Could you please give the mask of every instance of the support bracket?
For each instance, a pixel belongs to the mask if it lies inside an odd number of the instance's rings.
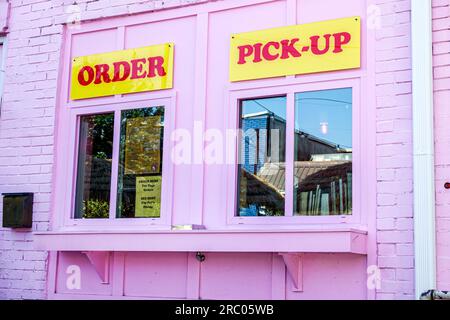
[[[293,282],[294,286],[293,291],[296,292],[303,292],[303,253],[278,253],[282,257],[285,264],[288,272]]]
[[[110,280],[110,269],[111,255],[109,251],[84,251],[81,253],[85,254],[91,264],[100,278],[103,284],[109,284]]]

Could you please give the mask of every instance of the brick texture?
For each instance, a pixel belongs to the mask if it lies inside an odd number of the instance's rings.
[[[139,0],[76,0],[77,6],[73,0],[10,0],[11,7],[6,65],[6,74],[0,120],[0,192],[33,192],[35,196],[33,230],[47,230],[49,226],[49,215],[51,199],[54,129],[58,71],[62,38],[63,24],[79,19],[82,21],[156,10],[207,2],[209,0],[167,0],[163,1]],[[0,299],[44,299],[46,295],[46,270],[47,252],[34,251],[32,230],[12,231],[8,229],[0,228]],[[2,214],[2,204],[0,199],[0,219]]]
[[[436,160],[436,207],[437,223],[436,227],[437,233],[437,275],[438,289],[443,290],[450,290],[450,191],[444,189],[444,184],[450,181],[450,129],[448,125],[450,118],[450,111],[449,107],[450,97],[450,0],[433,0],[433,51],[434,73],[434,83],[435,91],[434,95],[435,107],[435,138]]]
[[[379,15],[379,26],[376,30],[376,50],[375,57],[376,61],[375,70],[377,117],[376,121],[377,135],[377,239],[378,265],[381,269],[381,287],[377,292],[377,299],[414,299],[413,204],[412,137],[412,110],[411,31],[411,4],[409,0],[378,0],[376,4]]]

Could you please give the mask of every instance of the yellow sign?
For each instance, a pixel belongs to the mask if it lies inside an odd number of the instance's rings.
[[[163,127],[161,123],[161,116],[152,116],[150,117],[140,117],[128,119],[126,121],[125,155],[125,174],[137,174],[160,173],[161,159],[161,138]]]
[[[361,44],[361,21],[360,16],[342,19],[265,30],[238,34],[233,35],[231,39],[230,66],[230,82],[293,75],[358,68],[360,67]]]
[[[156,218],[160,217],[161,199],[161,176],[149,176],[145,177],[136,177],[136,192],[135,213],[135,217],[146,218]]]
[[[168,89],[172,88],[173,82],[173,66],[174,44],[168,42],[167,44],[157,45],[133,49],[73,58],[71,80],[71,99],[73,100],[129,93]]]

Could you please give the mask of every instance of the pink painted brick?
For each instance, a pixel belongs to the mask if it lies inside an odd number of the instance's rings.
[[[377,204],[380,206],[391,206],[396,204],[397,202],[396,196],[392,194],[378,194],[377,197]]]
[[[396,280],[396,270],[394,269],[385,269],[381,270],[381,279],[384,281],[388,280],[393,281],[391,280]]]
[[[410,5],[410,0],[379,0],[378,4],[382,11],[382,29],[376,30],[377,44],[376,64],[377,146],[377,225],[380,230],[378,240],[378,261],[384,276],[383,287],[377,295],[377,299],[413,299],[413,283],[412,216],[412,156],[411,108]],[[5,93],[2,109],[2,115],[22,121],[22,126],[11,123],[0,128],[0,185],[33,181],[40,184],[36,192],[47,197],[51,191],[51,180],[50,175],[53,162],[53,124],[56,104],[54,100],[56,83],[47,84],[49,79],[56,80],[61,44],[61,23],[68,21],[63,6],[73,2],[61,1],[25,0],[13,1],[9,48],[13,54],[8,57]],[[45,291],[42,285],[42,277],[45,273],[45,255],[32,250],[32,243],[22,235],[6,231],[8,240],[3,240],[4,234],[0,238],[0,248],[4,248],[4,243],[22,253],[25,259],[12,263],[1,262],[1,275],[8,274],[15,268],[22,268],[23,279],[37,279],[37,285],[16,289],[12,288],[13,284],[20,286],[28,281],[16,282],[2,279],[7,290],[0,290],[0,298],[29,299],[45,299]],[[450,44],[448,40],[449,0],[433,0],[435,37],[434,50],[435,76],[441,80],[436,82],[436,117],[448,114],[448,80],[450,60]],[[78,1],[82,11],[82,19],[93,19],[167,8],[204,1],[181,1],[119,0],[111,1],[102,0],[98,1]],[[447,220],[450,216],[450,194],[441,191],[435,196],[439,205],[437,211],[440,244],[447,240],[448,226]],[[10,168],[2,165],[3,153],[8,148],[20,148],[20,154],[42,152],[18,161],[16,168],[19,179],[8,178]],[[39,211],[33,228],[47,229],[49,201],[40,201],[35,208]],[[448,265],[443,261],[437,276],[441,287],[449,283],[445,271]],[[439,153],[436,160],[438,165],[450,167],[450,156]],[[22,64],[20,54],[24,55],[33,65],[32,74],[25,73],[26,65]],[[447,143],[445,130],[438,131],[437,145]],[[23,108],[23,104],[34,107],[14,114],[13,110]],[[39,127],[27,131],[25,124],[30,122]],[[443,146],[436,149],[449,153]],[[45,116],[40,110],[35,108],[45,108]],[[444,121],[440,127],[445,128]]]
[[[395,300],[395,294],[391,293],[377,293],[377,299],[382,300]]]
[[[414,257],[412,256],[406,256],[402,257],[398,256],[390,257],[384,256],[380,256],[378,259],[378,263],[379,267],[384,268],[413,268],[414,264]]]
[[[64,9],[73,2],[58,0],[24,0],[11,2],[10,26],[8,36],[9,42],[6,63],[6,75],[0,122],[0,192],[18,192],[29,191],[35,193],[33,230],[47,230],[48,226],[52,185],[53,152],[57,81],[62,42],[63,23],[67,22],[68,15]],[[31,232],[16,232],[0,228],[0,299],[43,299],[47,296],[45,291],[47,253],[34,250]],[[83,12],[82,19],[96,18],[195,4],[206,0],[174,1],[131,0],[99,1],[82,1],[77,1]],[[16,159],[13,165],[6,161],[10,155]],[[0,196],[0,218],[2,205]],[[138,1],[140,6],[134,6]]]
[[[413,241],[413,236],[412,232],[406,231],[385,231],[380,228],[377,238],[380,243],[412,243]]]
[[[410,256],[414,255],[414,247],[412,243],[407,244],[403,243],[399,244],[396,245],[396,251],[397,255],[402,256]]]
[[[378,219],[377,224],[378,231],[379,230],[384,230],[382,231],[390,230],[394,230],[396,225],[395,220],[394,218],[386,218],[382,219]]]
[[[396,245],[394,244],[379,244],[378,247],[378,254],[381,256],[395,256],[396,252]]]
[[[411,218],[399,218],[398,220],[397,218],[396,226],[398,230],[413,230],[414,224],[414,220]]]
[[[435,112],[436,170],[436,211],[437,221],[436,225],[437,233],[437,275],[438,289],[447,290],[450,288],[450,262],[449,257],[450,225],[449,221],[450,215],[450,193],[443,188],[444,183],[449,181],[450,173],[450,154],[448,147],[450,140],[448,133],[448,121],[449,117],[448,102],[450,98],[450,85],[448,84],[450,76],[450,35],[448,28],[450,17],[450,0],[433,0],[433,39],[434,43],[433,48],[434,57],[433,58],[435,83],[434,81],[435,91],[434,97],[435,101]]]
[[[414,275],[415,277],[414,270],[412,269],[397,269],[396,272],[396,276],[397,280],[407,281],[412,282],[414,281]]]

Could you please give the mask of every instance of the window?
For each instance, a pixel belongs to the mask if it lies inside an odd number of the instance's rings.
[[[164,110],[161,106],[152,108],[140,109],[122,111],[121,131],[120,140],[120,151],[118,193],[117,218],[159,218],[160,214],[162,171],[162,153],[164,118]]]
[[[163,160],[164,121],[164,106],[124,110],[92,115],[79,115],[79,124],[78,153],[74,219],[145,218],[157,219],[161,217],[161,207]],[[120,120],[119,124],[114,123]]]
[[[285,212],[285,147],[286,125],[286,96],[273,98],[246,100],[241,103],[240,127],[242,136],[240,149],[239,182],[240,187],[238,216],[284,216]]]
[[[113,112],[104,114],[83,116],[80,117],[78,166],[76,195],[75,218],[93,219],[104,218],[108,218],[109,214],[109,209],[111,182],[112,154],[113,139],[114,117]]]
[[[240,125],[238,177],[237,209],[236,217],[316,216],[351,216],[353,212],[353,100],[353,88],[348,88],[291,93],[286,96],[241,100],[239,113]]]
[[[348,215],[352,213],[352,88],[309,92],[296,94],[295,106],[294,197],[294,215],[308,216],[327,215]]]

